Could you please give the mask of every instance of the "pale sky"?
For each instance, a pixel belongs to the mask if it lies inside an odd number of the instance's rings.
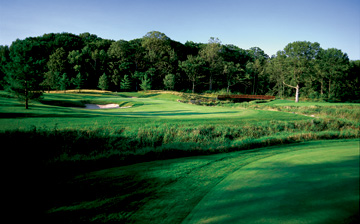
[[[354,0],[228,0],[54,0],[0,0],[0,45],[9,45],[18,38],[23,39],[30,36],[40,36],[46,33],[57,33],[66,32],[77,34],[88,32],[103,38],[117,40],[130,40],[143,37],[148,31],[159,31],[166,34],[170,39],[184,43],[188,41],[207,43],[210,37],[218,37],[223,44],[233,44],[246,50],[252,47],[260,47],[270,56],[283,49],[289,42],[302,41],[319,42],[322,48],[337,48],[348,54],[351,60],[360,60],[360,0]]]

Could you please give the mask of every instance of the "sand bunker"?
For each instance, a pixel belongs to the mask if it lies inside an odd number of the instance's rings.
[[[123,108],[128,108],[132,106],[121,107],[120,108],[118,104],[108,104],[104,105],[92,104],[85,104],[85,109],[108,109]]]

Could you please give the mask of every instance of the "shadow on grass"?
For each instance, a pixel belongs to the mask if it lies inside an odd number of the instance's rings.
[[[91,222],[100,223],[121,223],[128,222],[131,215],[135,212],[147,201],[146,198],[154,197],[156,187],[153,185],[157,185],[161,182],[157,180],[148,179],[139,173],[138,172],[124,172],[117,176],[107,176],[107,175],[92,177],[83,176],[79,179],[74,179],[70,182],[61,182],[53,183],[51,193],[45,197],[47,200],[49,207],[54,209],[49,209],[43,218],[50,223],[87,223]]]
[[[178,116],[205,115],[230,114],[239,113],[236,111],[216,112],[197,112],[186,110],[176,110],[166,111],[162,111],[158,110],[160,111],[156,111],[138,112],[122,112],[121,115],[132,116],[152,117],[152,116],[156,117],[157,116]]]
[[[359,156],[354,156],[340,162],[329,162],[317,164],[295,165],[282,162],[269,162],[266,168],[247,168],[246,172],[254,173],[253,177],[245,176],[249,178],[243,179],[240,175],[232,181],[230,185],[226,184],[222,186],[218,186],[216,191],[198,205],[198,210],[188,218],[189,223],[293,223],[357,223],[359,219]]]
[[[52,114],[48,113],[47,114],[39,113],[28,113],[30,112],[24,113],[0,113],[0,119],[6,119],[13,118],[11,119],[22,118],[88,118],[100,116],[103,117],[117,116],[136,117],[136,118],[143,117],[154,117],[163,116],[167,117],[176,116],[209,115],[215,115],[234,114],[239,113],[235,111],[219,112],[197,112],[185,110],[158,111],[151,111],[143,112],[139,111],[133,112],[126,112],[123,108],[117,109],[91,110],[81,108],[81,111],[76,111],[70,112],[65,110],[63,111],[57,111]],[[135,107],[142,106],[140,105],[136,105],[131,108]],[[109,110],[113,110],[110,113]],[[116,110],[116,112],[113,111]]]
[[[31,113],[0,113],[0,119],[9,119],[9,118],[13,119],[32,118],[89,118],[94,117],[94,115],[86,114],[77,114],[63,113],[49,114]]]

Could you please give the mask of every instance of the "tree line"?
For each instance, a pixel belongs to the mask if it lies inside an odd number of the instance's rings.
[[[350,61],[347,54],[336,48],[322,49],[319,43],[313,43],[306,41],[296,41],[287,45],[275,55],[269,57],[262,49],[255,47],[245,50],[231,44],[222,44],[218,38],[211,37],[207,43],[196,43],[189,41],[183,44],[169,38],[164,33],[153,31],[140,38],[128,41],[122,40],[116,41],[101,38],[94,34],[84,33],[77,35],[69,33],[52,33],[37,37],[29,37],[23,40],[18,39],[9,46],[0,46],[0,81],[2,88],[16,95],[27,103],[29,99],[39,97],[43,91],[52,90],[80,89],[85,88],[118,91],[131,91],[157,89],[198,92],[223,90],[227,92],[239,92],[245,94],[268,94],[282,97],[295,96],[297,100],[299,95],[312,98],[323,99],[336,99],[345,100],[358,99],[360,92],[359,84],[360,61]]]

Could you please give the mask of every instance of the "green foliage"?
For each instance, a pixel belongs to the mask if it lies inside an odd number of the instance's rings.
[[[61,77],[59,81],[60,89],[60,90],[64,90],[65,91],[70,84],[70,81],[66,73],[64,73]]]
[[[202,78],[204,77],[201,70],[203,65],[204,65],[204,60],[200,57],[199,56],[195,57],[191,55],[187,55],[187,60],[182,62],[179,62],[179,66],[186,74],[188,78],[192,83],[192,93],[196,92],[195,91],[195,86],[198,81]]]
[[[108,77],[109,85],[106,89],[113,91],[119,91],[126,74],[131,82],[131,90],[138,90],[146,72],[151,82],[152,89],[166,89],[186,91],[201,92],[225,89],[250,94],[257,94],[261,95],[270,94],[282,97],[294,96],[298,98],[310,97],[314,99],[338,101],[357,100],[359,95],[359,61],[350,61],[346,53],[334,48],[322,49],[318,43],[312,43],[308,41],[299,41],[290,43],[270,59],[261,48],[255,47],[245,50],[231,44],[222,44],[220,40],[212,37],[207,43],[196,43],[189,41],[184,44],[172,40],[163,33],[156,31],[152,31],[140,38],[128,41],[123,40],[115,41],[103,39],[94,34],[84,33],[77,35],[66,33],[51,34],[14,41],[10,47],[0,45],[0,84],[5,88],[14,90],[16,85],[24,87],[25,78],[32,92],[47,90],[58,90],[62,88],[60,82],[65,72],[69,80],[79,80],[69,84],[66,88],[79,88],[94,89],[98,88],[100,78],[105,72]],[[173,85],[173,76],[168,74],[176,74],[176,85]],[[21,70],[27,74],[20,77]],[[78,75],[82,74],[81,83]]]
[[[217,38],[211,37],[209,40],[208,44],[206,45],[200,50],[199,55],[206,63],[208,67],[209,88],[210,92],[212,90],[213,86],[214,79],[216,78],[216,75],[220,73],[223,60],[223,59],[220,54],[222,48],[221,43],[221,41]]]
[[[175,86],[175,75],[173,74],[169,74],[165,76],[164,81],[164,85],[167,90],[173,90]]]
[[[121,89],[126,90],[130,90],[131,88],[131,81],[128,75],[125,75],[123,79],[120,84]]]
[[[108,90],[109,88],[109,80],[108,76],[104,73],[101,77],[100,75],[98,86],[98,87],[103,90]]]
[[[53,54],[49,56],[49,61],[47,62],[47,66],[49,70],[49,71],[62,73],[65,71],[67,62],[67,56],[65,50],[62,48],[58,48]]]
[[[35,41],[31,39],[27,39],[23,40],[18,40],[13,43],[10,48],[10,60],[8,64],[8,71],[5,79],[7,83],[6,89],[11,93],[15,95],[18,99],[25,102],[25,108],[28,109],[29,100],[33,99],[37,99],[41,97],[42,93],[39,91],[40,87],[42,66],[44,62],[41,58],[39,54],[41,54],[40,48],[40,44]]]
[[[150,90],[151,88],[151,81],[149,77],[148,78],[148,74],[145,74],[142,79],[141,81],[142,81],[140,85],[140,88],[145,91]]]
[[[79,72],[76,76],[76,77],[71,80],[74,85],[75,85],[76,89],[79,89],[79,92],[82,87],[83,87],[85,79],[84,78],[82,74],[80,73]]]
[[[243,70],[240,66],[240,64],[233,65],[235,64],[232,62],[224,62],[223,69],[223,74],[226,78],[227,88],[227,94],[229,94],[230,90],[230,86],[232,86],[238,83],[243,82],[247,80],[247,78],[245,75],[241,75],[241,74],[243,71]]]

